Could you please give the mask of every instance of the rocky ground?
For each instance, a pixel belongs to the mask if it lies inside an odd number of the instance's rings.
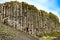
[[[42,40],[42,38],[37,38],[30,35],[21,31],[19,31],[15,29],[14,28],[7,25],[5,25],[2,23],[0,23],[0,40]],[[60,38],[54,38],[51,40],[60,40]],[[44,40],[45,40],[45,39],[44,38]]]
[[[20,31],[18,31],[10,27],[0,23],[0,40],[39,40],[39,39],[29,35]]]

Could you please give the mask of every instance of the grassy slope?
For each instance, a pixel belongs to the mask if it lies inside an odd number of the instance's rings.
[[[10,27],[4,26],[0,26],[0,39],[9,40],[39,40],[39,39],[31,36],[27,34],[22,32]]]

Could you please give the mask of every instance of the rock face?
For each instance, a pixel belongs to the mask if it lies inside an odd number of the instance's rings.
[[[51,14],[53,15],[52,13],[50,13],[49,14],[46,12],[42,10],[39,10],[35,7],[33,5],[28,5],[27,3],[23,2],[20,3],[19,2],[13,1],[11,2],[2,3],[2,4],[0,4],[0,14],[1,16],[0,16],[0,19],[2,23],[6,24],[7,25],[11,26],[11,27],[14,27],[15,29],[21,30],[21,31],[28,33],[28,34],[31,34],[31,35],[38,35],[42,33],[50,33],[52,31],[52,32],[56,32],[56,31],[60,32],[60,30],[59,29],[60,29],[59,25],[60,26],[59,24],[59,19],[55,15],[53,16],[50,15]],[[57,21],[56,21],[57,20]],[[59,28],[59,29],[58,29]]]

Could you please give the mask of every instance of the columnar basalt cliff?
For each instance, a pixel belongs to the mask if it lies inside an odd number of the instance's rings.
[[[38,35],[42,33],[42,34],[44,33],[57,32],[55,31],[60,32],[60,28],[59,21],[58,17],[50,12],[49,13],[42,10],[38,10],[37,8],[32,5],[26,4],[28,3],[22,2],[21,3],[14,1],[10,1],[12,2],[8,2],[0,4],[0,21],[5,24],[15,28],[16,29],[20,30],[27,33],[33,35],[31,34],[36,35]]]

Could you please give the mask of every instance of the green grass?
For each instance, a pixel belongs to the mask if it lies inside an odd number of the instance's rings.
[[[47,36],[54,37],[60,37],[60,32],[52,32],[48,33],[45,33],[37,35],[39,37]]]
[[[42,40],[52,40],[50,36],[44,36],[43,35]]]
[[[2,31],[2,32],[7,34],[13,36],[17,34],[17,31],[13,31],[13,28],[12,30],[6,27],[2,27],[4,26],[0,27],[0,31]]]

